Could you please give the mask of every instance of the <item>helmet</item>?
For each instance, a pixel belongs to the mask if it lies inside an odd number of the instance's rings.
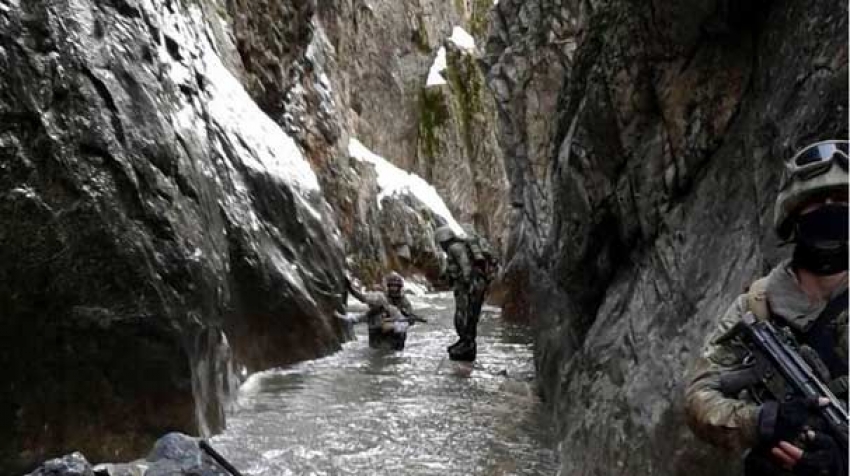
[[[394,298],[399,298],[402,294],[402,289],[404,285],[404,281],[401,275],[395,272],[392,272],[385,277],[384,282],[385,288],[388,296]]]
[[[848,187],[848,142],[832,140],[819,142],[806,146],[794,155],[785,165],[786,170],[782,180],[774,211],[774,228],[780,239],[789,240],[793,232],[793,218],[802,206],[815,197],[837,191],[846,192]]]
[[[450,241],[456,237],[455,233],[449,225],[445,225],[438,228],[435,232],[435,238],[437,242],[441,245]]]

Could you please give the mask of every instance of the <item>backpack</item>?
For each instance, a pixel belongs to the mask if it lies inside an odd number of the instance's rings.
[[[474,234],[469,234],[464,240],[473,268],[477,271],[489,282],[496,278],[499,268],[499,261],[494,252],[491,245],[484,237]]]

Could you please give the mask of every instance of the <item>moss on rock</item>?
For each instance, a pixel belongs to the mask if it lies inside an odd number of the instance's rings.
[[[419,112],[420,116],[419,125],[419,150],[427,157],[434,157],[438,154],[441,147],[441,143],[438,130],[445,125],[449,117],[449,113],[443,92],[440,88],[422,88],[420,92],[419,103]]]
[[[470,33],[478,40],[485,38],[488,32],[489,20],[489,12],[493,5],[492,0],[473,0],[472,9],[469,24]]]
[[[468,157],[474,157],[475,148],[474,135],[474,123],[477,114],[481,113],[483,109],[482,100],[482,94],[484,86],[482,74],[478,71],[474,56],[454,51],[448,54],[446,72],[458,112],[465,149]]]

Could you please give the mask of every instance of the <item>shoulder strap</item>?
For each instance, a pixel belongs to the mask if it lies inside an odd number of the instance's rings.
[[[831,376],[836,377],[846,375],[848,368],[846,358],[842,358],[837,351],[839,332],[834,321],[841,313],[846,311],[848,306],[848,291],[846,290],[829,302],[810,327],[801,336],[804,342],[813,348],[828,369]]]
[[[848,310],[848,291],[846,288],[843,292],[834,298],[827,304],[825,308],[818,317],[816,321],[829,321],[835,318],[843,311]]]
[[[767,277],[762,277],[751,284],[751,285],[747,293],[747,309],[754,314],[756,318],[762,321],[769,319],[770,315],[767,299],[766,288],[767,290]]]

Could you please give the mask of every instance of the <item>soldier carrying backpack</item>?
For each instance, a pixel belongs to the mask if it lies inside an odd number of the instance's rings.
[[[466,239],[458,237],[449,225],[436,229],[435,238],[447,255],[446,268],[442,274],[444,279],[453,287],[455,302],[454,324],[459,340],[447,348],[451,360],[474,361],[476,357],[476,348],[477,324],[488,287],[498,270],[498,264],[487,241],[473,233]]]

